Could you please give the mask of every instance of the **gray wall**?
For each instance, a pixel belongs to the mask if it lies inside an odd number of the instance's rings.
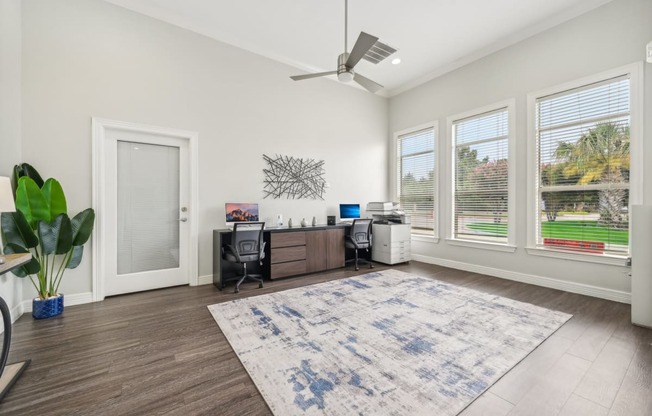
[[[558,279],[626,292],[630,292],[630,281],[625,275],[628,268],[532,256],[525,252],[527,230],[526,211],[527,198],[526,157],[527,138],[526,127],[527,120],[526,97],[529,93],[645,59],[645,44],[652,40],[652,0],[615,0],[600,8],[445,75],[390,99],[390,133],[435,120],[440,122],[439,140],[446,140],[446,117],[511,98],[516,98],[516,225],[516,243],[519,249],[514,253],[503,253],[449,245],[443,240],[437,244],[420,242],[413,243],[413,251],[432,260],[443,259],[484,266],[511,272]],[[645,141],[649,141],[652,128],[652,64],[646,64],[645,111]],[[644,185],[645,203],[652,203],[652,146],[645,145],[645,162]],[[440,233],[442,238],[450,224],[450,208],[442,206]],[[442,174],[439,199],[443,201],[451,186]],[[442,169],[449,170],[450,166],[442,165]]]
[[[60,180],[68,197],[70,212],[76,212],[91,205],[91,116],[190,130],[199,132],[199,276],[212,274],[212,229],[224,227],[224,202],[259,202],[262,220],[272,221],[279,213],[298,222],[303,217],[324,222],[340,202],[365,202],[387,199],[387,100],[325,79],[297,82],[288,79],[295,69],[216,41],[98,0],[24,0],[23,8],[23,160],[33,164],[47,177],[55,177]],[[278,154],[325,160],[326,178],[329,183],[325,201],[263,200],[263,154]],[[65,277],[60,291],[67,294],[91,292],[91,258],[86,256],[81,266]]]
[[[13,167],[21,158],[21,13],[20,0],[0,0],[0,176],[10,176]],[[22,300],[22,286],[15,276],[8,274],[0,276],[0,295],[7,303],[14,319],[22,312],[16,309]]]

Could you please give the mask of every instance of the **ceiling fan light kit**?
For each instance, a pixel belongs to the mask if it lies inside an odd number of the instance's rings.
[[[345,0],[345,51],[338,56],[338,63],[336,71],[331,71],[311,74],[292,76],[290,78],[296,81],[337,74],[339,82],[347,82],[354,81],[369,91],[375,93],[384,87],[383,86],[365,77],[354,72],[354,68],[362,58],[371,63],[378,64],[397,51],[396,49],[379,41],[377,37],[361,32],[353,48],[349,54],[347,50],[348,1],[349,0]]]
[[[338,64],[337,77],[340,82],[349,82],[353,80],[354,76],[354,72],[352,68],[350,70],[347,66],[346,63],[348,59],[349,55],[348,53],[344,53],[338,56]]]

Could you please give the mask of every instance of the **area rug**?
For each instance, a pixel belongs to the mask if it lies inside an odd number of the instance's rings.
[[[570,315],[394,270],[387,270],[345,279],[208,306],[210,311],[270,408],[275,415],[456,415],[568,320]]]

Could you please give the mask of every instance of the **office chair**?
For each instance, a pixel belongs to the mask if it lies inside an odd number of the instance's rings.
[[[230,262],[243,264],[243,274],[237,282],[234,293],[239,293],[239,288],[242,282],[248,279],[255,281],[259,283],[259,288],[263,288],[262,274],[247,274],[247,262],[259,261],[262,266],[262,260],[265,256],[265,242],[263,242],[263,233],[265,222],[246,222],[235,224],[233,230],[231,240],[231,244],[224,244],[222,248],[223,259]]]
[[[364,249],[367,253],[372,245],[371,239],[372,219],[355,219],[352,224],[349,234],[345,236],[345,247],[354,249],[355,253],[355,258],[347,261],[355,261],[355,270],[358,271],[359,269],[358,265],[359,261],[358,250]],[[365,259],[362,259],[363,262],[367,262],[371,268],[374,268],[373,264]]]

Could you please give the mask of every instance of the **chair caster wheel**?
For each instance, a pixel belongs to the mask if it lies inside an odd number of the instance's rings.
[[[373,269],[374,267],[374,265],[370,264],[370,267],[368,268]]]
[[[355,267],[355,271],[359,271],[359,268],[357,267]]]
[[[263,284],[261,282],[259,285],[259,288],[263,288]]]
[[[234,293],[237,293],[235,294],[239,293],[239,289],[237,287],[234,291]]]

